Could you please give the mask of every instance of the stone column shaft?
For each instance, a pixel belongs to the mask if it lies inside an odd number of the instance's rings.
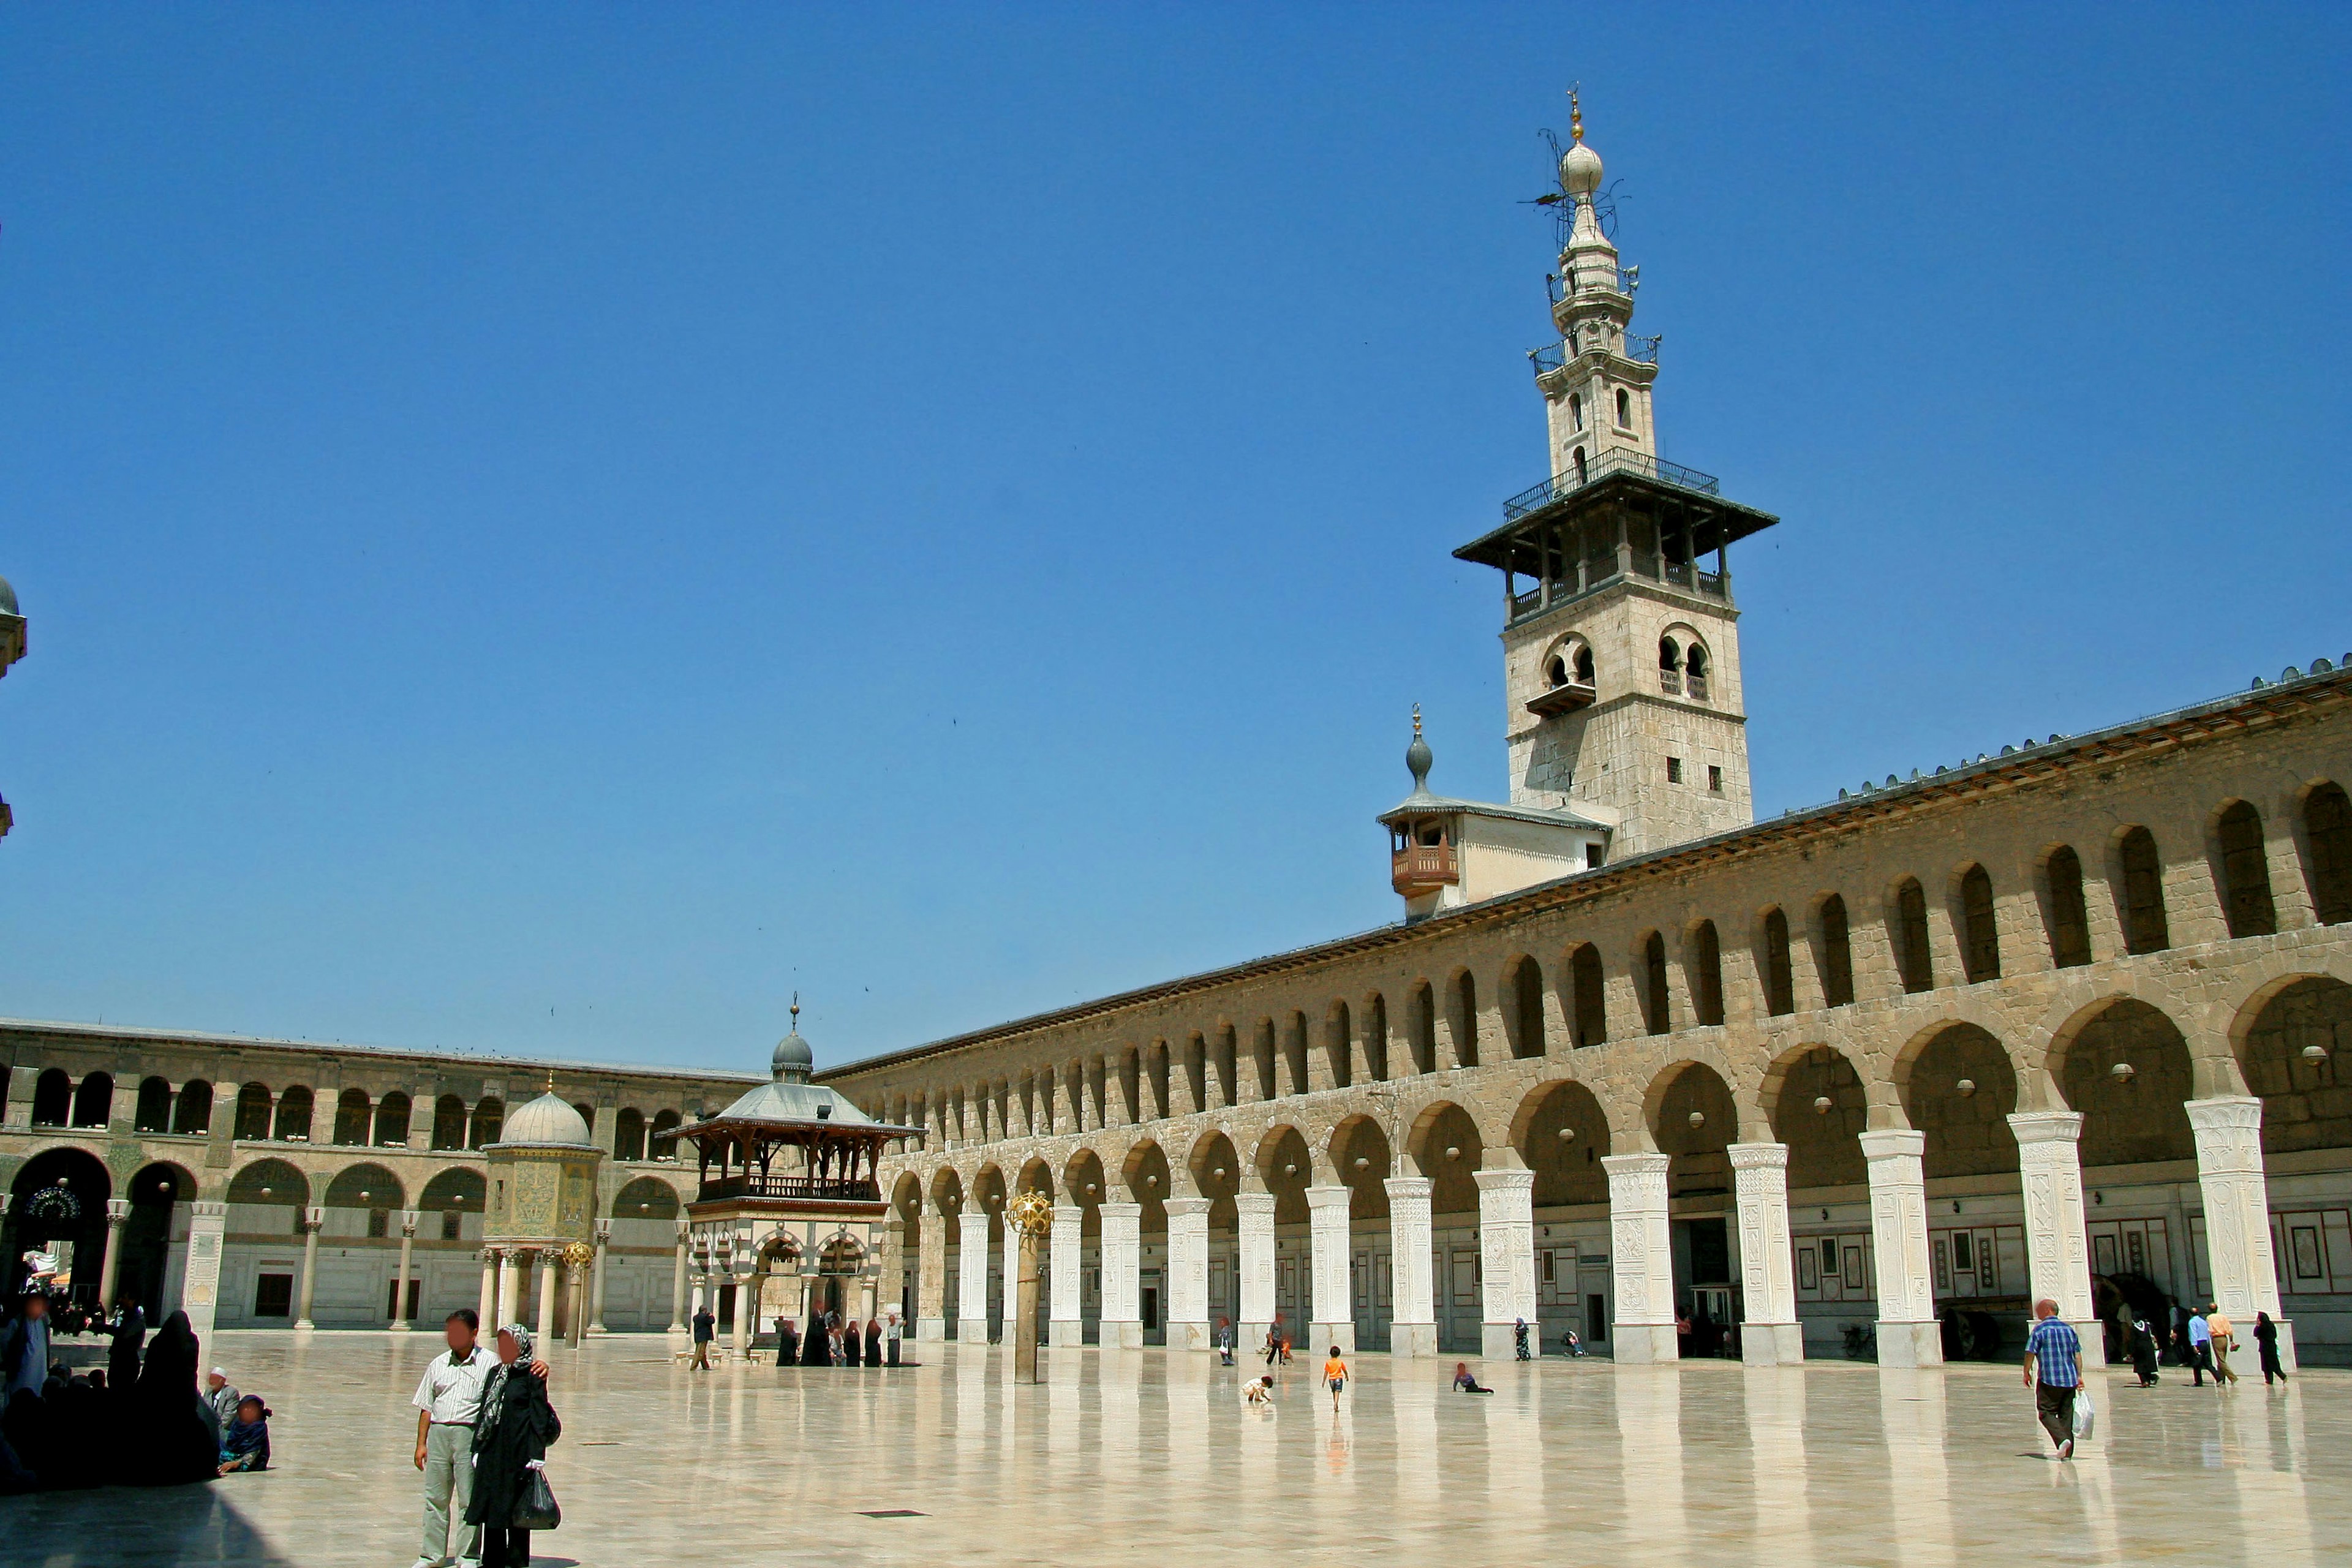
[[[1076,1205],[1056,1205],[1053,1211],[1053,1225],[1048,1239],[1049,1343],[1054,1346],[1077,1346],[1083,1343],[1082,1300],[1082,1228],[1084,1209]]]
[[[1474,1177],[1478,1188],[1482,1286],[1482,1354],[1488,1359],[1509,1359],[1515,1355],[1516,1323],[1526,1321],[1534,1352],[1539,1339],[1533,1244],[1532,1170],[1521,1169],[1477,1170]]]
[[[1003,1218],[1001,1212],[997,1225],[1002,1234],[998,1244],[999,1273],[999,1336],[1003,1343],[1012,1345],[1019,1311],[1019,1237],[1016,1228]]]
[[[2292,1322],[2283,1317],[2269,1221],[2266,1178],[2260,1141],[2262,1101],[2254,1097],[2228,1096],[2186,1102],[2197,1150],[2212,1300],[2234,1323],[2240,1342],[2251,1345],[2255,1313],[2267,1312],[2279,1328],[2277,1343],[2282,1367],[2295,1370]]]
[[[1171,1350],[1207,1350],[1213,1342],[1208,1297],[1209,1199],[1199,1197],[1172,1197],[1167,1200],[1169,1266],[1166,1341]]]
[[[1786,1173],[1789,1148],[1779,1142],[1729,1144],[1727,1153],[1733,1166],[1745,1310],[1741,1337],[1743,1361],[1749,1365],[1793,1364],[1803,1360],[1802,1333],[1797,1318]]]
[[[304,1211],[304,1248],[297,1329],[315,1328],[312,1314],[317,1268],[318,1237],[324,1217],[323,1208],[310,1207]]]
[[[416,1211],[404,1211],[401,1215],[402,1238],[390,1326],[397,1331],[412,1328],[408,1306],[408,1282],[412,1275],[414,1240],[419,1215]]]
[[[480,1331],[486,1332],[495,1326],[499,1308],[497,1271],[499,1255],[498,1249],[486,1247],[481,1251],[482,1277],[477,1312]]]
[[[117,1198],[106,1201],[107,1233],[100,1281],[100,1303],[101,1311],[110,1313],[114,1306],[120,1259],[121,1233],[129,1216],[130,1205],[128,1200]],[[308,1317],[307,1284],[304,1316]]]
[[[541,1346],[553,1343],[557,1279],[553,1253],[542,1247],[537,1257],[538,1303],[537,1339]]]
[[[1425,1177],[1391,1177],[1384,1183],[1389,1199],[1392,1280],[1392,1314],[1391,1327],[1391,1356],[1434,1356],[1436,1342],[1433,1310],[1432,1181]]]
[[[1655,1152],[1602,1157],[1610,1185],[1612,1286],[1616,1307],[1610,1337],[1615,1359],[1622,1363],[1641,1363],[1678,1360],[1673,1293],[1672,1247],[1667,1199],[1668,1156]]]
[[[927,1207],[918,1220],[917,1317],[912,1330],[917,1340],[937,1342],[946,1339],[945,1301],[948,1223],[945,1215]]]
[[[689,1237],[690,1231],[688,1223],[682,1219],[678,1221],[674,1260],[672,1312],[668,1331],[671,1334],[684,1334],[687,1331],[687,1305]]]
[[[1351,1244],[1349,1209],[1353,1192],[1344,1185],[1317,1185],[1307,1189],[1310,1222],[1308,1271],[1311,1278],[1309,1345],[1311,1351],[1337,1344],[1349,1353],[1356,1348],[1350,1283]]]
[[[1878,1363],[1883,1366],[1913,1367],[1942,1364],[1941,1337],[1933,1300],[1922,1160],[1926,1134],[1917,1131],[1864,1131],[1858,1137],[1868,1164],[1878,1317],[1876,1328]]]
[[[1102,1309],[1098,1339],[1102,1348],[1141,1349],[1143,1339],[1139,1297],[1140,1247],[1140,1204],[1132,1203],[1103,1203],[1097,1207],[1101,1221]]]
[[[600,1220],[595,1226],[593,1271],[591,1288],[592,1302],[586,1332],[600,1335],[608,1332],[604,1321],[611,1220]]]
[[[519,1254],[516,1248],[505,1247],[498,1250],[498,1293],[494,1310],[488,1321],[482,1325],[482,1334],[486,1340],[493,1336],[498,1329],[520,1319],[520,1304],[518,1289]]]
[[[1275,1314],[1275,1196],[1270,1193],[1244,1191],[1237,1194],[1241,1321],[1238,1343],[1244,1348],[1255,1348],[1263,1342]]]
[[[2018,1143],[2031,1290],[2035,1300],[2046,1298],[2058,1303],[2060,1316],[2075,1328],[2086,1357],[2095,1363],[2105,1360],[2105,1331],[2095,1316],[2088,1258],[2087,1227],[2078,1148],[2084,1116],[2068,1110],[2011,1114],[2007,1119]]]
[[[987,1271],[989,1254],[988,1216],[984,1211],[967,1206],[958,1216],[960,1252],[958,1316],[957,1333],[961,1344],[986,1344]]]

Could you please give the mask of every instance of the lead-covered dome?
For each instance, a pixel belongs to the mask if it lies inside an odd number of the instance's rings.
[[[505,1119],[498,1142],[508,1145],[560,1146],[593,1146],[593,1141],[589,1126],[579,1111],[551,1090],[527,1102]]]

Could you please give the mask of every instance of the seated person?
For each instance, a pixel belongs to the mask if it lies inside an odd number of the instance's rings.
[[[1468,1368],[1466,1363],[1457,1362],[1453,1385],[1454,1391],[1472,1394],[1490,1394],[1495,1391],[1479,1384]]]
[[[267,1469],[271,1450],[267,1422],[269,1412],[258,1395],[243,1395],[236,1406],[234,1418],[222,1438],[216,1475],[225,1476],[236,1471]]]

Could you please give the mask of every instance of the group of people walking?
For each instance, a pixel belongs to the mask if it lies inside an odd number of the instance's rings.
[[[478,1344],[478,1317],[471,1309],[459,1309],[444,1322],[446,1349],[429,1363],[412,1402],[418,1411],[414,1463],[423,1477],[425,1533],[415,1568],[440,1568],[453,1558],[483,1568],[519,1568],[530,1561],[530,1532],[555,1524],[551,1492],[542,1474],[546,1451],[561,1436],[562,1424],[547,1395],[548,1364],[534,1355],[534,1331],[520,1322],[498,1330],[494,1352]]]
[[[905,1329],[898,1310],[895,1308],[861,1324],[835,1310],[813,1313],[804,1332],[790,1317],[778,1320],[778,1366],[899,1366]],[[697,1310],[691,1320],[692,1370],[709,1371],[717,1334],[717,1319],[707,1302]]]
[[[54,1358],[52,1301],[37,1289],[21,1296],[0,1335],[0,1492],[110,1484],[169,1485],[207,1480],[237,1471],[267,1468],[269,1457],[267,1405],[257,1395],[239,1395],[215,1367],[206,1394],[198,1392],[199,1347],[185,1313],[173,1311],[150,1341],[143,1314],[128,1291],[107,1325],[111,1336],[107,1367],[77,1373]]]

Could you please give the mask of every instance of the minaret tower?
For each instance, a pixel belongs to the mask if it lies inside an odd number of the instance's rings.
[[[1572,143],[1559,163],[1559,200],[1572,203],[1552,316],[1562,341],[1530,354],[1548,410],[1549,478],[1504,503],[1502,526],[1454,552],[1504,573],[1507,730],[1513,806],[1574,815],[1608,827],[1610,860],[1748,825],[1753,816],[1744,732],[1745,715],[1727,546],[1779,521],[1774,516],[1723,500],[1717,479],[1658,456],[1653,403],[1659,340],[1632,336],[1633,287],[1594,206],[1603,174],[1601,157],[1585,142],[1580,107],[1572,96]]]

